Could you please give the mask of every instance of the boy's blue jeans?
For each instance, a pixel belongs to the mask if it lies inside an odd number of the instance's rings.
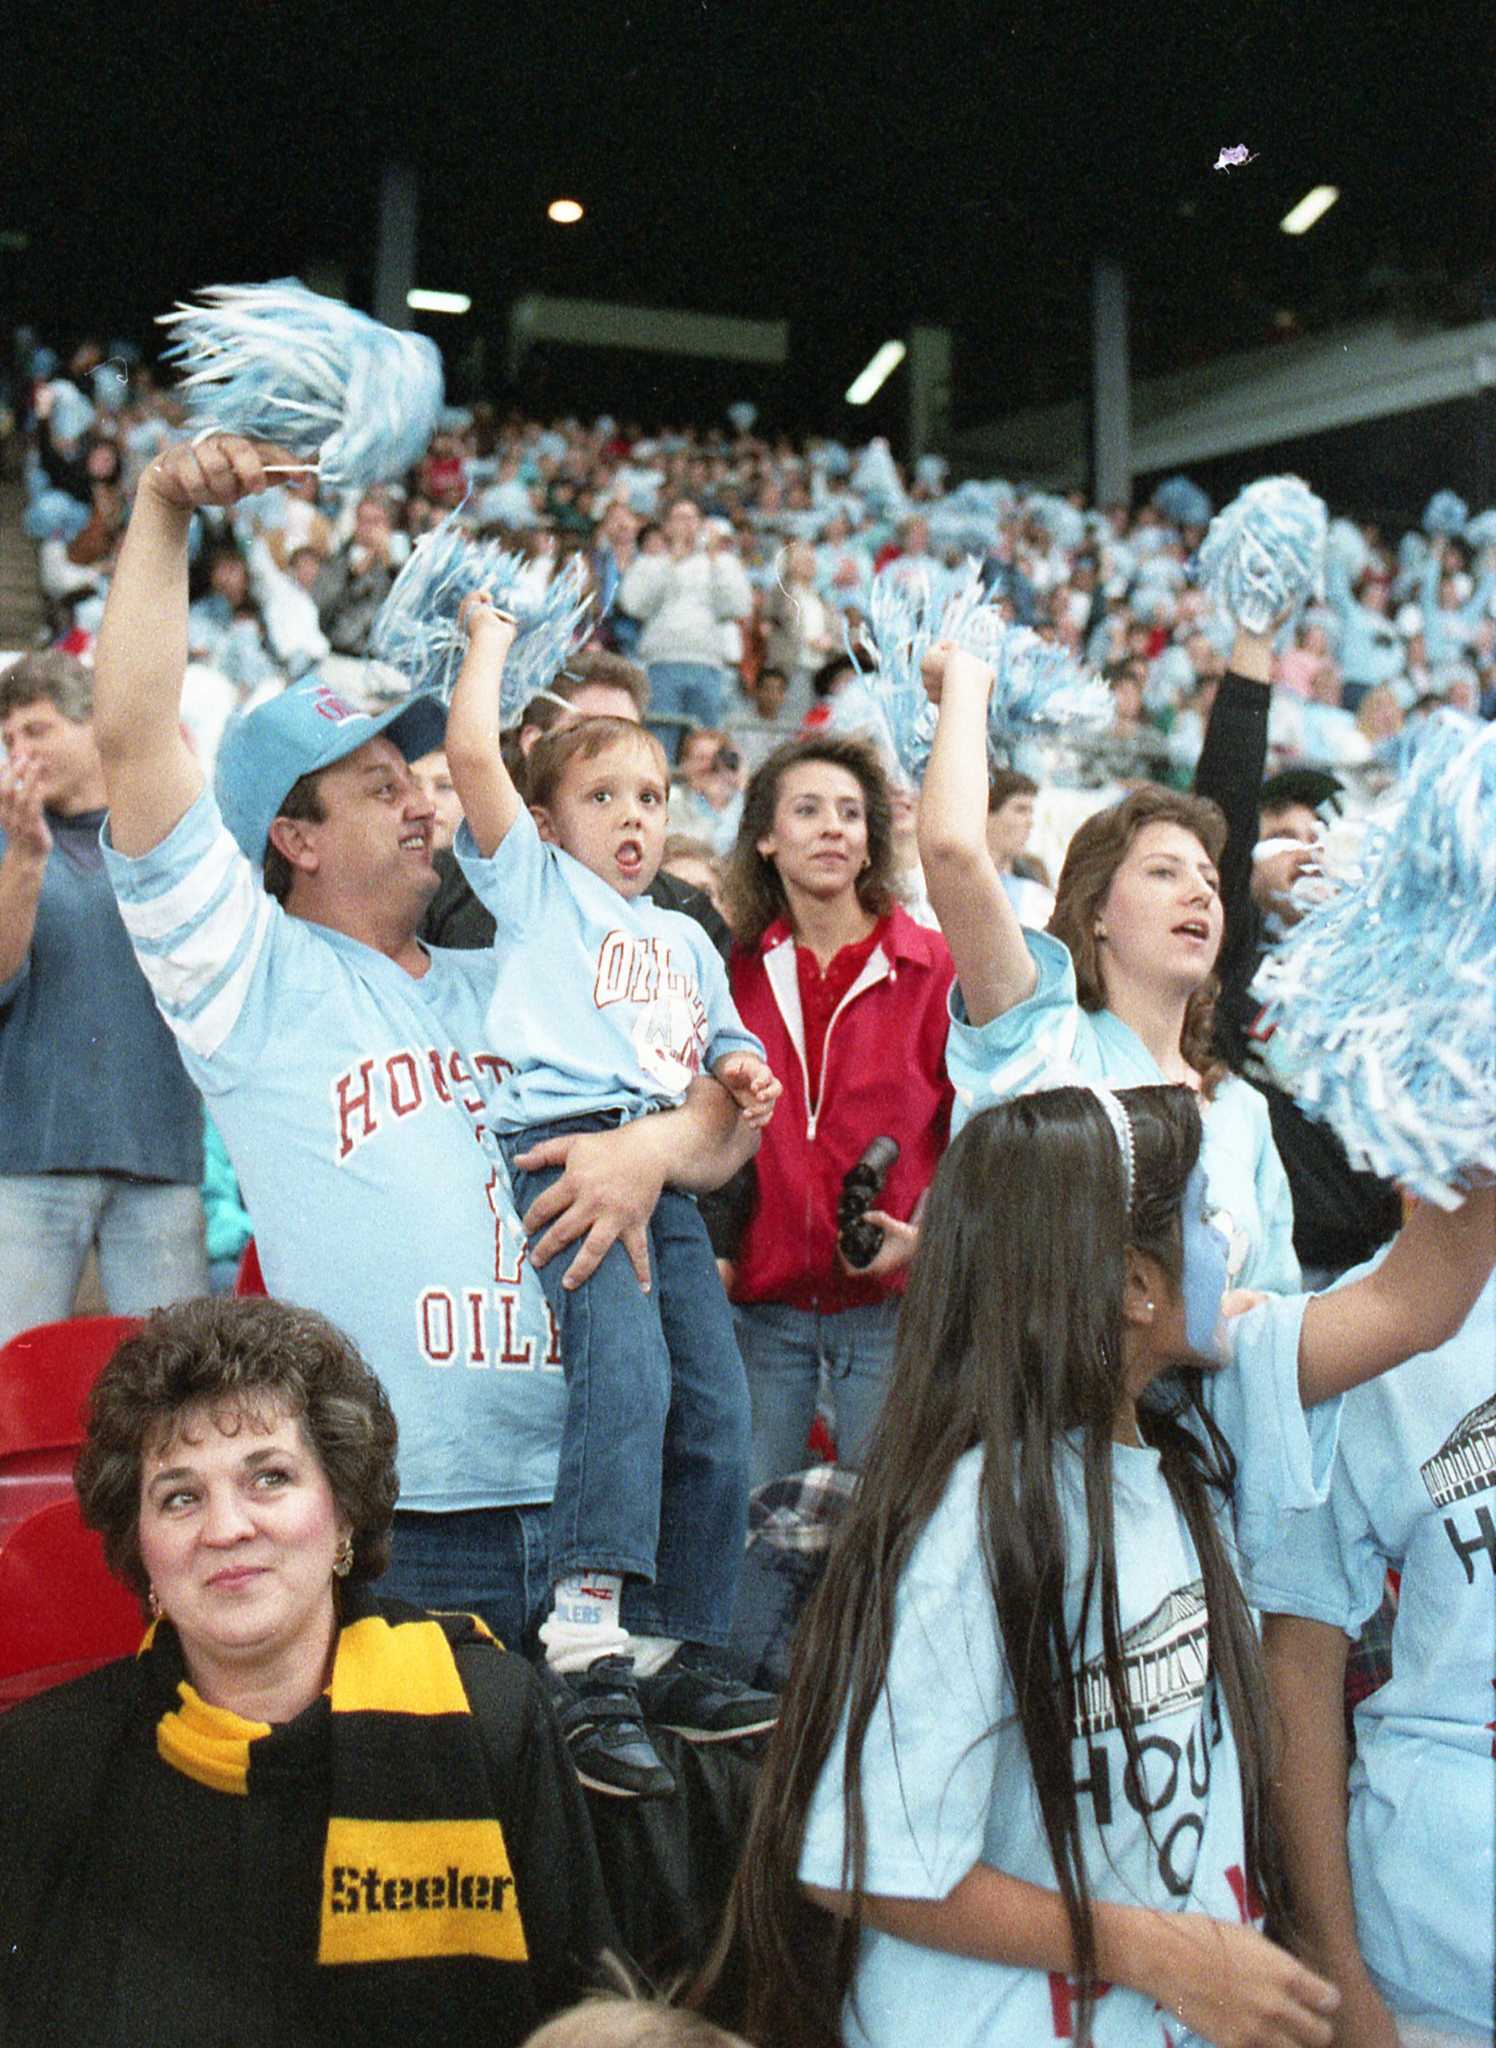
[[[652,1292],[643,1292],[622,1243],[615,1243],[583,1286],[568,1292],[561,1284],[577,1246],[556,1255],[537,1273],[558,1324],[568,1397],[550,1525],[550,1582],[590,1568],[625,1575],[620,1619],[630,1631],[717,1646],[727,1642],[746,1533],[750,1428],[747,1382],[711,1246],[694,1201],[667,1187],[655,1207],[648,1231]],[[499,1137],[519,1214],[559,1177],[559,1167],[526,1172],[513,1160],[547,1138],[613,1127],[609,1117],[579,1117]]]

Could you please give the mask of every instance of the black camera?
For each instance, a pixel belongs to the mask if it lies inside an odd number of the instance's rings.
[[[715,769],[736,774],[741,766],[741,754],[729,744],[724,744],[717,750],[712,764]]]
[[[866,1212],[875,1205],[900,1152],[898,1142],[887,1136],[876,1137],[843,1179],[838,1205],[839,1247],[847,1265],[859,1270],[871,1265],[884,1243],[885,1231],[866,1220]]]

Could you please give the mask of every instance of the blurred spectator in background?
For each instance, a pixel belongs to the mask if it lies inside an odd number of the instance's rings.
[[[724,626],[749,617],[753,600],[741,562],[736,557],[730,535],[715,529],[704,537],[699,505],[683,497],[669,507],[663,552],[640,555],[622,579],[618,601],[625,611],[643,623],[636,650],[649,675],[652,725],[673,761],[688,722],[716,727],[721,715],[725,691]]]
[[[0,1337],[70,1314],[89,1248],[97,1247],[100,1279],[110,1311],[130,1314],[207,1290],[200,1184],[203,1170],[202,1107],[134,958],[103,865],[100,837],[107,799],[92,727],[92,687],[89,672],[64,653],[28,655],[0,674],[0,738],[7,759],[0,769]]]
[[[348,542],[325,562],[313,587],[321,625],[334,653],[357,655],[363,653],[374,618],[392,584],[396,573],[390,513],[384,496],[371,492],[356,507],[353,532]]]

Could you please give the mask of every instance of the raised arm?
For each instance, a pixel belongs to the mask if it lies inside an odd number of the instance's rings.
[[[484,593],[466,599],[460,615],[469,636],[469,645],[455,685],[445,733],[445,749],[452,780],[478,850],[485,859],[494,853],[520,814],[521,800],[503,759],[501,740],[501,687],[505,659],[516,636],[515,619],[495,609]]]
[[[1453,1212],[1420,1202],[1378,1267],[1356,1282],[1310,1299],[1304,1314],[1299,1347],[1299,1388],[1307,1408],[1451,1340],[1466,1321],[1496,1261],[1496,1189],[1486,1188],[1472,1194]]]
[[[987,846],[987,708],[994,677],[990,666],[948,643],[937,643],[925,658],[926,689],[939,706],[939,719],[921,795],[917,838],[928,894],[951,952],[970,1024],[979,1027],[1030,996],[1038,978],[1017,918]]]
[[[1217,803],[1227,820],[1227,842],[1219,868],[1225,936],[1216,971],[1226,987],[1246,982],[1255,970],[1259,929],[1251,898],[1253,855],[1258,835],[1259,796],[1266,763],[1272,656],[1272,636],[1237,629],[1228,673],[1219,687],[1207,726],[1194,779],[1194,793]]]
[[[93,728],[102,763],[110,811],[110,834],[117,852],[134,858],[162,842],[197,798],[203,786],[202,772],[180,728],[180,699],[187,658],[188,534],[193,511],[208,504],[227,506],[268,487],[267,465],[294,463],[295,457],[271,446],[227,435],[168,448],[144,471],[114,576],[96,648]]]
[[[1350,2048],[1397,2048],[1397,2028],[1370,1978],[1357,1943],[1347,1844],[1347,1753],[1343,1689],[1350,1642],[1340,1629],[1319,1620],[1268,1613],[1263,1616],[1264,1657],[1274,1705],[1285,1736],[1274,1774],[1274,1810],[1295,1906],[1299,1948],[1308,1962],[1334,1980],[1343,1995],[1335,2039]]]

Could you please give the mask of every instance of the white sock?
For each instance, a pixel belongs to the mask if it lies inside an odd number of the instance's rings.
[[[634,1635],[630,1639],[635,1675],[640,1678],[652,1678],[663,1669],[681,1646],[679,1639]]]
[[[622,1575],[599,1572],[585,1572],[564,1577],[553,1589],[553,1611],[538,1631],[550,1667],[560,1673],[580,1673],[601,1657],[630,1654],[634,1642],[619,1620],[619,1605],[622,1586]]]

